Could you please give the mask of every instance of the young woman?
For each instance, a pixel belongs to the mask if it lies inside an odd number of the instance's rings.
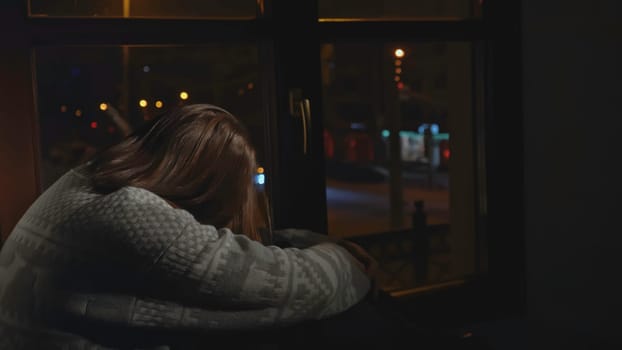
[[[255,153],[243,125],[227,111],[213,105],[202,104],[187,106],[165,113],[136,131],[120,143],[101,152],[90,162],[68,172],[38,198],[21,219],[0,252],[0,349],[92,349],[98,346],[126,348],[146,348],[150,346],[173,346],[198,334],[227,334],[231,331],[270,329],[326,318],[342,313],[361,301],[369,292],[374,261],[360,247],[346,242],[330,242],[326,236],[300,230],[287,230],[275,233],[275,239],[288,241],[291,247],[280,249],[259,233],[267,226],[259,213],[257,198],[252,179],[256,168]]]

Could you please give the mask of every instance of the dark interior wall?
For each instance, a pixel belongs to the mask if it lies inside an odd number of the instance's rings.
[[[0,239],[5,239],[19,219],[38,194],[38,177],[37,172],[38,162],[35,118],[32,107],[34,102],[31,72],[30,68],[31,60],[30,50],[24,27],[24,2],[17,0],[1,0],[0,5],[0,60]]]
[[[622,0],[563,1],[524,0],[522,5],[525,166],[525,216],[527,308],[527,319],[533,346],[552,347],[590,348],[594,345],[617,342],[622,343],[619,335],[622,324],[622,179],[622,36]]]

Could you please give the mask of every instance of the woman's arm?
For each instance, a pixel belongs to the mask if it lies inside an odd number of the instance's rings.
[[[310,230],[293,228],[274,230],[272,236],[273,243],[278,246],[285,246],[303,249],[318,244],[327,242],[338,243],[340,239],[336,237],[326,235],[314,232]]]
[[[240,322],[246,325],[254,321],[248,317],[255,315],[257,325],[279,325],[303,320],[324,318],[346,310],[364,298],[370,287],[370,281],[359,267],[357,260],[342,247],[334,243],[326,242],[313,245],[305,249],[291,248],[282,249],[275,246],[265,246],[243,235],[235,234],[228,229],[217,229],[212,226],[199,224],[187,211],[173,208],[140,192],[143,197],[140,203],[124,198],[112,199],[126,204],[116,207],[116,220],[110,221],[110,226],[117,240],[123,240],[122,245],[139,261],[136,266],[144,266],[150,280],[161,283],[162,290],[171,290],[171,297],[182,304],[211,310],[211,315],[216,310],[234,318],[246,315]]]
[[[317,244],[329,242],[337,244],[347,250],[351,255],[355,257],[360,264],[360,268],[365,271],[368,277],[373,281],[376,277],[378,266],[377,261],[363,248],[357,244],[346,239],[326,235],[314,232],[310,230],[289,228],[290,229],[275,230],[273,233],[273,242],[279,246],[289,246],[303,249]]]

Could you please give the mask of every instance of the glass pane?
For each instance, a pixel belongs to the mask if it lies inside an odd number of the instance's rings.
[[[41,174],[42,188],[46,188],[67,170],[85,161],[97,150],[120,140],[132,129],[170,107],[187,103],[209,103],[222,106],[241,119],[247,126],[251,134],[252,142],[256,146],[259,165],[266,168],[265,159],[264,121],[259,78],[258,49],[253,45],[214,45],[194,47],[49,47],[36,49],[36,75],[40,132]],[[269,173],[265,171],[257,176],[257,185],[261,189]]]
[[[252,18],[256,16],[256,0],[212,0],[208,1],[192,0],[65,0],[29,0],[30,16],[110,17],[142,17],[165,18]]]
[[[388,290],[401,290],[425,284],[451,280],[473,273],[475,260],[474,205],[473,114],[471,43],[396,43],[388,45],[352,44],[347,43],[325,44],[321,48],[324,114],[324,142],[326,159],[328,223],[330,235],[352,238],[361,242],[380,260],[383,268],[383,287]]]
[[[481,10],[482,0],[387,0],[383,1],[373,0],[319,0],[319,17],[326,20],[335,19],[351,19],[355,18],[368,19],[411,19],[415,18],[430,19],[460,19],[477,17],[481,17]]]

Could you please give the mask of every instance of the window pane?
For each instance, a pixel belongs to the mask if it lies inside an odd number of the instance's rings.
[[[373,0],[319,0],[319,17],[323,19],[345,18],[380,19],[406,19],[410,18],[437,19],[459,19],[477,17],[481,16],[481,8],[482,0],[387,0],[383,1]]]
[[[329,234],[363,241],[383,265],[383,284],[386,289],[394,290],[459,278],[474,272],[475,252],[474,219],[474,172],[472,115],[473,95],[472,86],[471,43],[396,43],[381,45],[338,43],[323,45],[321,50],[323,79],[324,139],[327,175],[327,199]],[[419,204],[426,216],[424,224],[413,217]],[[426,259],[417,262],[422,255]]]
[[[42,186],[46,188],[67,170],[85,161],[97,150],[121,140],[129,131],[149,119],[171,107],[188,103],[210,103],[224,107],[242,120],[248,127],[253,143],[257,149],[258,161],[261,166],[266,167],[265,161],[263,105],[260,94],[258,51],[255,45],[213,45],[198,47],[49,47],[36,49],[38,110],[40,123],[41,175]],[[270,174],[267,170],[263,175],[263,181]]]
[[[191,0],[64,0],[29,0],[31,16],[49,16],[106,17],[142,17],[165,18],[253,18],[256,14],[256,0],[213,0],[207,1]]]

